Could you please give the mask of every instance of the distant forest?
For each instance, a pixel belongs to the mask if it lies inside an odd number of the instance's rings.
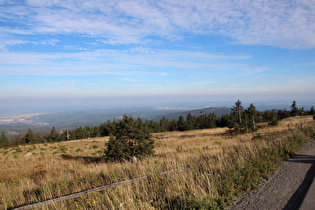
[[[259,128],[258,123],[267,122],[271,125],[277,125],[278,121],[279,120],[293,116],[314,115],[315,113],[313,105],[310,110],[304,110],[304,108],[298,109],[295,101],[293,101],[290,110],[275,110],[257,111],[254,105],[250,104],[249,108],[244,108],[241,101],[239,99],[232,108],[230,113],[218,117],[212,113],[208,114],[202,113],[198,116],[192,115],[189,113],[186,118],[179,116],[177,120],[169,120],[164,117],[158,122],[151,120],[147,120],[143,121],[141,118],[137,118],[134,122],[146,129],[151,133],[174,131],[183,131],[201,129],[207,129],[219,127],[226,127],[230,128],[230,133],[234,134],[251,132],[256,130]],[[110,136],[115,132],[116,124],[120,121],[115,119],[114,120],[105,122],[98,126],[89,126],[81,127],[71,130],[56,131],[55,127],[52,128],[50,133],[34,133],[30,128],[25,136],[18,136],[8,139],[2,131],[0,139],[0,147],[14,146],[24,144],[44,143],[65,141],[89,138]]]

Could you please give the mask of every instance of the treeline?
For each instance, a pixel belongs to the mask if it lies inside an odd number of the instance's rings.
[[[280,120],[291,116],[314,115],[315,113],[313,105],[310,110],[304,110],[304,108],[298,109],[294,100],[289,111],[287,110],[276,110],[260,112],[256,110],[255,106],[252,103],[248,108],[244,108],[241,101],[239,99],[232,108],[230,113],[219,117],[212,113],[208,114],[205,114],[201,112],[199,116],[194,116],[189,113],[185,119],[182,115],[176,120],[169,120],[164,117],[158,122],[147,120],[144,121],[140,118],[135,119],[135,123],[139,124],[152,132],[183,131],[201,129],[206,129],[220,127],[230,127],[230,133],[236,134],[254,131],[258,129],[257,124],[263,122],[269,122],[270,125],[276,125],[279,119]],[[37,133],[34,134],[29,128],[27,134],[22,137],[15,137],[8,140],[3,131],[0,140],[0,147],[11,146],[22,144],[36,143],[55,142],[74,140],[80,139],[110,136],[116,133],[117,125],[120,121],[115,119],[114,120],[105,122],[98,126],[89,126],[81,127],[71,130],[56,131],[55,127],[53,127],[50,133],[45,135]]]

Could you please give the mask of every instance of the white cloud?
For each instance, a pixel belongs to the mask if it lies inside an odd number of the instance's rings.
[[[152,75],[165,76],[180,71],[183,73],[188,70],[188,72],[199,70],[207,71],[213,69],[243,68],[245,66],[237,62],[251,57],[244,55],[219,55],[198,51],[162,50],[155,50],[148,48],[134,48],[126,50],[99,50],[86,52],[72,53],[12,53],[8,52],[0,53],[0,74],[3,75],[67,75],[92,75],[101,74],[124,75]]]
[[[250,1],[246,0],[212,1],[201,0],[187,1],[178,0],[170,1],[149,1],[139,0],[131,1],[127,0],[115,1],[38,1],[32,0],[22,4],[3,3],[3,13],[0,17],[0,21],[18,23],[21,27],[17,28],[7,25],[1,27],[2,33],[31,34],[72,34],[76,33],[103,38],[105,43],[118,44],[140,43],[150,40],[149,36],[154,36],[169,39],[183,39],[183,32],[193,35],[222,35],[230,37],[237,43],[253,45],[268,45],[295,49],[315,47],[315,1],[278,1],[268,0]]]

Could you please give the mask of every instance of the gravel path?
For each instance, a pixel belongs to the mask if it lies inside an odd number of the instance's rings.
[[[310,210],[315,208],[315,181],[313,182],[315,174],[315,140],[306,145],[300,152],[290,159],[286,161],[284,165],[278,170],[272,176],[268,181],[260,185],[257,190],[254,190],[242,196],[235,202],[235,206],[228,208],[231,209],[294,209]]]

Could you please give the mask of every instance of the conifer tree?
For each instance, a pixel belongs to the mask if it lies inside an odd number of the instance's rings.
[[[238,124],[241,125],[242,123],[242,113],[244,110],[243,105],[242,107],[242,103],[239,99],[236,103],[235,101],[235,106],[233,106],[232,111],[232,112],[236,114],[238,118]]]
[[[185,125],[186,123],[183,116],[179,116],[179,117],[176,123],[177,123],[177,127],[178,131],[184,131],[185,129]]]
[[[3,130],[0,138],[0,148],[2,148],[8,146],[8,140],[6,136],[5,135],[4,131]]]
[[[310,109],[309,114],[310,115],[314,115],[315,113],[313,105]]]
[[[105,156],[106,159],[112,161],[118,161],[125,160],[134,156],[137,157],[145,156],[154,154],[154,142],[151,138],[151,136],[149,132],[149,128],[145,126],[145,125],[140,118],[135,122],[134,118],[124,115],[122,120],[118,121],[115,125],[117,125],[111,136],[109,142],[106,143]]]
[[[237,133],[241,131],[243,126],[242,125],[242,114],[244,110],[243,105],[242,107],[242,103],[239,99],[235,104],[231,110],[232,111],[231,118],[232,118],[231,120],[232,126],[229,126],[233,128],[235,133]]]
[[[22,139],[22,141],[24,141],[26,143],[33,143],[34,141],[34,135],[31,129],[29,127],[28,132]]]
[[[60,141],[60,136],[58,132],[56,131],[55,127],[52,127],[51,133],[46,137],[47,141],[50,142],[55,142]]]
[[[299,112],[299,111],[296,105],[296,101],[295,100],[292,102],[291,109],[291,116],[297,116]]]
[[[247,109],[249,116],[249,126],[252,131],[255,131],[256,129],[256,118],[258,114],[257,110],[256,112],[256,107],[251,103],[248,109]]]

